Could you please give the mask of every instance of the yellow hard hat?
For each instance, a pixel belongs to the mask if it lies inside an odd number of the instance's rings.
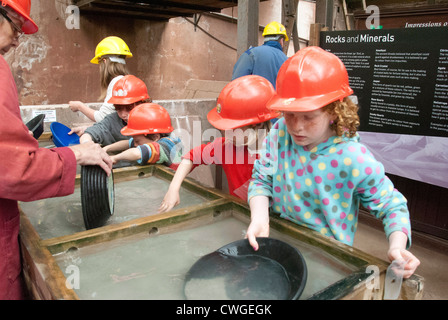
[[[97,46],[95,52],[95,56],[90,62],[94,64],[98,64],[101,58],[106,55],[123,55],[127,57],[133,57],[128,46],[121,38],[114,36],[110,36],[102,40]]]
[[[271,35],[282,35],[284,36],[286,41],[290,41],[286,32],[286,28],[280,23],[275,21],[272,22],[271,22],[265,27],[262,35],[263,37]]]

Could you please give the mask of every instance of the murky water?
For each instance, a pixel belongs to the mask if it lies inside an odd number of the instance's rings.
[[[248,225],[235,218],[231,217],[211,224],[167,234],[162,234],[144,238],[136,238],[122,239],[69,251],[55,256],[58,264],[67,277],[71,276],[75,266],[79,272],[79,289],[75,290],[80,299],[185,299],[184,288],[186,275],[190,268],[202,257],[213,252],[226,244],[243,238]],[[308,269],[308,282],[300,299],[306,298],[350,274],[352,269],[329,255],[307,245],[299,243],[295,240],[294,245],[300,250],[306,261]],[[235,285],[237,292],[229,293],[223,291],[224,285],[228,278],[218,277],[212,281],[217,290],[208,294],[208,299],[223,299],[234,298],[236,294],[242,295],[251,293]],[[194,287],[197,283],[191,283],[185,289],[192,299],[199,294]],[[272,277],[281,277],[281,272],[271,265],[263,263],[262,267],[270,269]],[[274,238],[283,237],[273,229],[270,235]],[[261,265],[259,261],[252,261],[252,267],[257,264]],[[234,274],[235,284],[241,279]],[[279,293],[270,292],[275,295],[279,298]],[[257,298],[268,298],[265,295]]]
[[[288,299],[291,287],[290,283],[286,270],[277,262],[271,259],[264,257],[255,255],[235,256],[225,254],[218,252],[214,252],[201,258],[188,272],[184,289],[185,295],[189,300],[206,300],[210,297],[222,300],[284,300]]]
[[[73,234],[77,232],[85,231],[82,209],[81,197],[79,188],[77,188],[73,194],[68,196],[56,198],[52,198],[31,202],[22,202],[19,204],[42,239],[47,239],[55,237]],[[130,181],[119,182],[114,184],[115,204],[114,213],[105,225],[115,224],[150,215],[156,214],[159,206],[169,187],[169,181],[153,176],[143,178]],[[205,202],[203,198],[193,193],[181,188],[180,195],[180,204],[177,208],[181,208]]]

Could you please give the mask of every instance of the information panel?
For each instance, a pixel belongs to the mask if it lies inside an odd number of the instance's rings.
[[[412,179],[448,188],[448,28],[444,27],[434,28],[402,29],[391,29],[321,32],[320,43],[322,48],[335,54],[343,61],[348,71],[350,84],[359,105],[361,142],[367,145],[377,159],[383,163],[387,172]]]
[[[401,29],[387,29],[360,31],[322,32],[320,39],[321,47],[337,55],[344,63],[349,73],[350,85],[358,98],[360,109],[361,125],[360,129],[364,131],[448,137],[448,28],[439,28]]]

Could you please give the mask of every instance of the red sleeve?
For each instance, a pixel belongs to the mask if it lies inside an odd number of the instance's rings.
[[[76,160],[73,152],[68,148],[57,148],[53,149],[39,148],[36,140],[28,133],[28,129],[21,119],[17,91],[10,69],[4,58],[0,56],[0,183],[0,198],[22,201],[31,201],[43,198],[67,195],[73,193],[76,170]]]
[[[187,159],[193,162],[193,170],[197,165],[223,164],[223,148],[225,140],[224,138],[217,138],[212,142],[195,147],[190,152],[183,156],[183,159]]]

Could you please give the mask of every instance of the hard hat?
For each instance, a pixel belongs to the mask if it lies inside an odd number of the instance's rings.
[[[286,29],[282,24],[275,21],[274,21],[272,22],[271,22],[267,25],[265,27],[262,35],[263,37],[273,35],[282,35],[284,36],[286,41],[289,41],[288,34],[287,36]]]
[[[138,78],[132,75],[125,75],[116,82],[113,88],[112,93],[112,97],[108,101],[108,103],[122,105],[128,105],[140,101],[145,100],[150,98],[148,94],[147,88],[144,82]]]
[[[215,128],[222,130],[234,129],[248,125],[260,123],[278,117],[279,113],[267,109],[266,104],[273,96],[275,91],[271,83],[263,77],[256,75],[247,75],[235,79],[226,85],[221,92],[217,100],[217,106],[208,112],[207,119]]]
[[[114,36],[110,36],[102,40],[97,46],[95,52],[95,56],[90,62],[94,64],[98,64],[102,57],[108,55],[122,56],[123,55],[127,57],[133,57],[128,46],[121,38]]]
[[[25,19],[25,21],[22,27],[22,31],[26,34],[32,34],[38,31],[38,27],[34,21],[30,18],[31,2],[31,0],[1,0],[2,7],[8,6]]]
[[[121,133],[127,136],[131,136],[143,134],[165,133],[169,133],[173,131],[170,116],[167,110],[161,106],[157,104],[153,103],[144,103],[139,105],[130,111],[127,126],[121,129]]]
[[[340,100],[352,94],[353,90],[349,86],[349,81],[348,74],[344,65],[340,59],[335,55],[320,48],[311,46],[300,50],[286,61],[280,68],[277,76],[276,89],[276,94],[268,104],[268,108],[272,110],[289,111],[312,111],[323,107],[335,101]]]

